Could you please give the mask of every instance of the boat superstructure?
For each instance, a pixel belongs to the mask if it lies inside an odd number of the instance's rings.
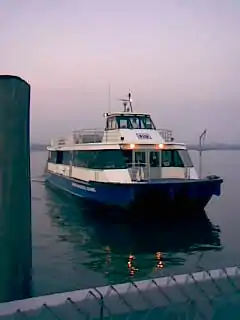
[[[213,194],[219,195],[222,179],[216,177],[212,179],[200,179],[194,167],[185,144],[175,142],[171,130],[165,129],[157,129],[149,113],[138,113],[133,111],[131,93],[127,99],[122,99],[123,105],[123,111],[104,113],[106,124],[104,129],[86,129],[73,132],[69,138],[52,141],[48,147],[47,180],[55,186],[78,196],[95,200],[104,204],[127,207],[144,202],[161,199],[170,205],[182,202],[204,207]]]

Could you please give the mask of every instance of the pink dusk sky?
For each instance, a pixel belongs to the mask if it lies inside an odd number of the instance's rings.
[[[0,0],[0,73],[18,75],[30,83],[32,88],[31,103],[31,134],[33,142],[47,142],[50,138],[68,135],[73,129],[87,127],[100,127],[105,123],[102,115],[108,108],[108,86],[111,82],[111,109],[117,111],[121,106],[117,99],[126,96],[130,88],[132,92],[135,111],[150,111],[156,126],[173,129],[176,138],[189,142],[197,141],[199,133],[206,127],[209,141],[228,142],[240,142],[240,0],[124,0],[120,1],[106,0]]]

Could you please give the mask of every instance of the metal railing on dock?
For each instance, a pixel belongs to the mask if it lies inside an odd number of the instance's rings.
[[[113,285],[89,289],[63,293],[0,304],[0,319],[72,319],[131,319],[143,319],[147,320],[156,319],[240,319],[240,299],[239,295],[240,283],[240,269],[238,266],[221,269],[171,276],[135,282]]]

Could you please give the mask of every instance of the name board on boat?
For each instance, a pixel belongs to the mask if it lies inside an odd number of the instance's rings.
[[[138,139],[152,139],[152,137],[147,133],[136,133]]]

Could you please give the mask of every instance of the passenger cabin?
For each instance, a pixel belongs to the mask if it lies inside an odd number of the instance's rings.
[[[163,178],[197,178],[197,176],[190,157],[184,144],[174,142],[171,130],[163,129],[158,130],[152,120],[149,114],[145,113],[137,113],[133,112],[131,107],[127,108],[124,102],[124,110],[120,112],[107,113],[104,115],[106,122],[104,130],[86,130],[76,131],[73,133],[72,142],[66,144],[65,148],[63,142],[59,143],[58,147],[51,149],[49,162],[62,164],[94,170],[116,170],[127,169],[131,181],[142,180],[153,180]],[[112,173],[116,177],[116,173]]]

